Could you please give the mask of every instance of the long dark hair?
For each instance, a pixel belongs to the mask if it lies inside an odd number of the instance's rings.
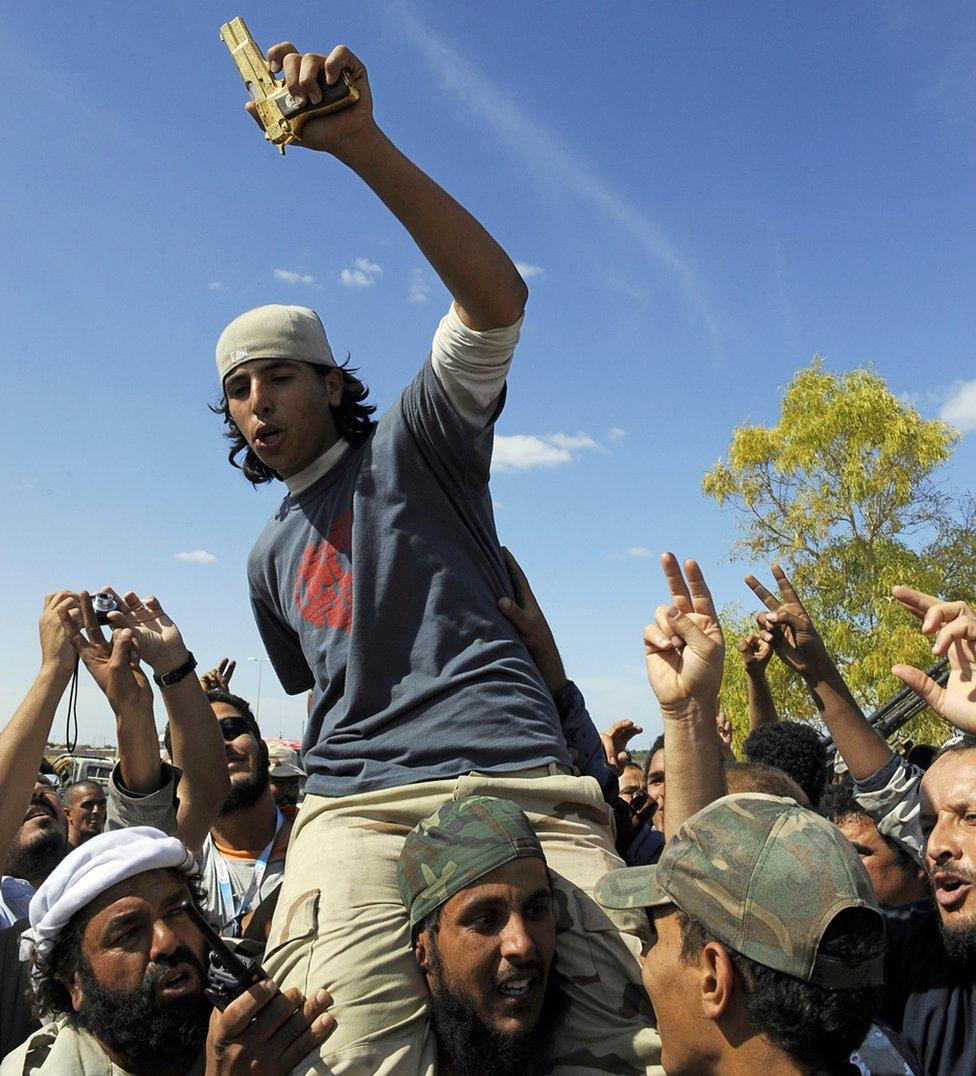
[[[339,365],[344,377],[342,396],[338,405],[328,405],[340,435],[354,446],[362,444],[377,424],[371,417],[377,407],[367,402],[368,388],[352,376],[358,371],[349,366],[349,355],[344,363]],[[276,471],[264,464],[250,446],[231,417],[226,395],[222,392],[217,401],[209,406],[211,411],[222,416],[225,426],[224,436],[230,441],[228,460],[233,467],[241,470],[246,478],[254,485],[266,483],[281,477]],[[315,372],[325,378],[333,367],[312,364]]]

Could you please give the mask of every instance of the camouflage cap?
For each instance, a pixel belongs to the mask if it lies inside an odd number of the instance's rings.
[[[595,898],[607,908],[653,907],[672,903],[715,938],[755,962],[805,981],[835,988],[878,985],[884,980],[881,954],[853,966],[819,950],[824,931],[842,910],[865,909],[876,918],[880,939],[885,928],[868,875],[853,847],[833,824],[790,799],[753,793],[722,797],[688,819],[671,838],[656,866],[611,871],[596,885]]]
[[[487,873],[516,858],[529,857],[545,858],[540,843],[524,813],[512,801],[482,796],[471,796],[448,802],[415,826],[407,836],[397,864],[397,883],[413,927],[452,896],[471,885]]]

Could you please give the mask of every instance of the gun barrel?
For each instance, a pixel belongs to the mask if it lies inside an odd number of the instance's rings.
[[[238,17],[221,26],[220,35],[232,57],[251,96],[256,100],[261,96],[268,96],[279,87],[264,56],[252,37],[243,19]]]

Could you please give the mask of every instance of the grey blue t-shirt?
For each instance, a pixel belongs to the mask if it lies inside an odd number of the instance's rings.
[[[494,423],[504,397],[486,424],[474,424],[455,410],[428,360],[364,445],[349,450],[325,475],[297,495],[288,494],[257,540],[247,564],[251,598],[259,631],[283,687],[292,694],[315,689],[303,750],[309,794],[342,796],[478,771],[503,772],[554,762],[571,765],[555,706],[515,629],[496,607],[499,596],[513,593],[496,535],[488,487]]]

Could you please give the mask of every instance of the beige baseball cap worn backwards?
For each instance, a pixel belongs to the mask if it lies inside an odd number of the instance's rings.
[[[271,304],[249,310],[235,318],[221,333],[216,346],[216,364],[221,383],[238,365],[256,359],[287,359],[334,368],[338,368],[319,315],[307,307]],[[344,373],[347,386],[354,388],[361,384],[352,374]]]

